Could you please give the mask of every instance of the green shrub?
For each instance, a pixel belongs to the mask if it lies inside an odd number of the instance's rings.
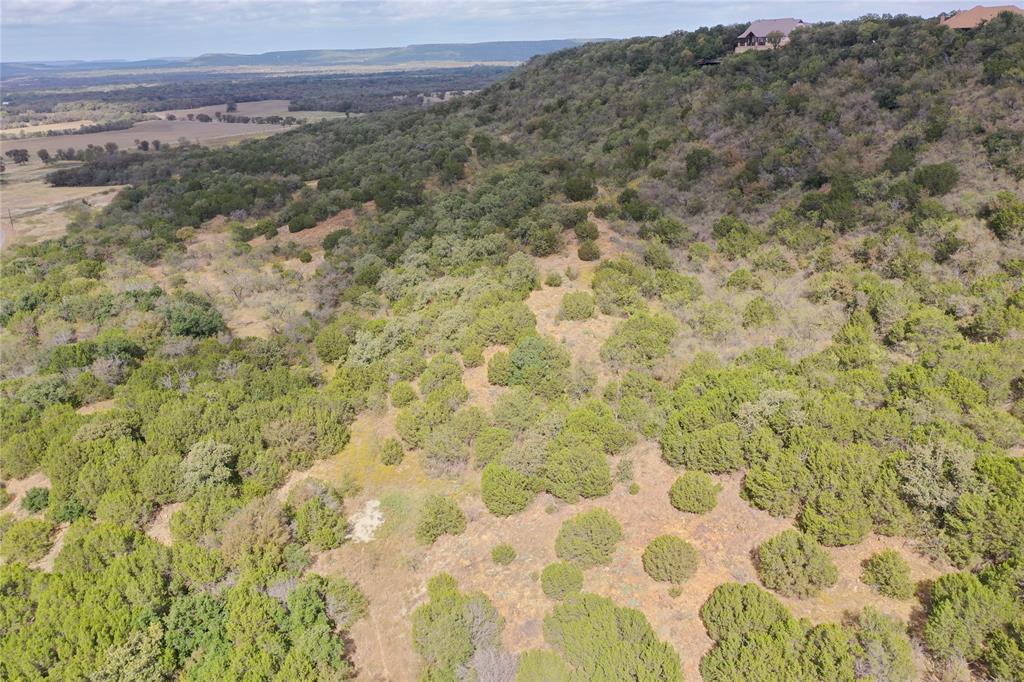
[[[805,598],[814,596],[823,590],[835,584],[838,579],[838,571],[827,553],[812,536],[788,529],[762,543],[757,550],[758,573],[765,586],[786,596]]]
[[[869,606],[864,609],[856,621],[854,630],[856,667],[863,679],[884,680],[909,680],[915,678],[915,668],[913,658],[913,650],[907,634],[907,628],[900,620],[892,616],[881,613]]]
[[[670,348],[670,344],[678,330],[678,325],[670,316],[637,312],[619,324],[601,348],[601,358],[607,362],[645,366],[652,365],[653,361],[666,355]]]
[[[474,467],[481,469],[491,462],[499,459],[502,455],[510,450],[514,442],[512,434],[508,429],[500,427],[486,427],[479,433],[474,442]]]
[[[396,439],[392,438],[388,438],[382,442],[380,453],[380,460],[382,464],[392,466],[400,464],[404,458],[404,450],[400,442]]]
[[[566,179],[564,187],[564,192],[567,198],[571,201],[585,201],[594,198],[597,193],[597,188],[593,182],[593,178],[585,174],[575,174]]]
[[[603,509],[595,509],[577,515],[564,522],[556,538],[555,547],[556,555],[563,560],[572,562],[583,568],[609,563],[617,543],[625,538],[620,524],[613,516]]]
[[[498,565],[504,566],[513,562],[517,556],[517,552],[512,545],[505,543],[496,546],[492,549],[491,556],[493,562]]]
[[[758,296],[747,303],[742,314],[742,323],[745,328],[753,328],[762,327],[776,321],[779,316],[779,306],[764,296]]]
[[[742,434],[738,425],[734,422],[728,422],[704,429],[690,431],[683,425],[686,419],[685,413],[677,412],[670,417],[661,438],[662,457],[668,464],[713,473],[726,473],[741,468],[744,463],[741,446]]]
[[[515,682],[571,682],[572,678],[568,667],[564,661],[556,652],[542,649],[524,651],[520,656],[516,673]]]
[[[525,509],[536,495],[529,479],[522,474],[496,461],[492,461],[484,467],[481,482],[481,497],[487,509],[497,516],[509,516]]]
[[[518,342],[509,354],[509,370],[508,385],[523,386],[540,396],[551,399],[564,393],[569,380],[568,371],[571,357],[562,345],[547,337],[537,336],[529,336]]]
[[[415,532],[417,540],[424,544],[432,544],[441,536],[446,534],[458,535],[464,532],[467,523],[465,515],[457,505],[448,498],[438,495],[430,495],[425,500]]]
[[[336,321],[323,327],[317,334],[314,340],[314,347],[318,356],[323,362],[334,363],[344,359],[347,354],[351,341],[348,334],[349,325],[342,321]]]
[[[600,259],[601,255],[600,249],[595,241],[591,240],[584,240],[579,243],[577,252],[578,258],[583,261],[594,261]]]
[[[546,490],[556,497],[571,504],[579,501],[580,497],[591,498],[605,495],[611,492],[612,484],[610,467],[604,453],[585,446],[555,448],[546,458],[544,464],[544,478]]]
[[[480,344],[474,343],[462,348],[461,352],[463,364],[466,368],[473,368],[482,366],[484,363],[484,357],[483,348]]]
[[[1010,240],[1024,235],[1024,201],[1012,192],[1008,191],[1001,191],[988,203],[982,213],[986,219],[988,228],[1001,240]]]
[[[562,284],[562,277],[558,272],[552,271],[546,275],[545,280],[545,285],[549,287],[560,287]]]
[[[28,512],[33,514],[46,509],[49,504],[49,498],[50,492],[48,488],[42,487],[35,487],[26,491],[21,503],[22,508]]]
[[[487,375],[488,381],[491,385],[500,386],[508,386],[511,379],[512,371],[510,356],[507,352],[499,351],[492,356],[487,366]]]
[[[937,164],[925,165],[918,168],[913,177],[914,183],[922,187],[932,196],[941,196],[949,193],[955,186],[959,179],[959,173],[954,164],[947,162]]]
[[[617,607],[610,599],[581,592],[556,605],[544,621],[545,640],[561,653],[573,672],[571,679],[592,682],[621,682],[625,680],[643,680],[663,682],[682,682],[683,678],[678,654],[672,647],[658,639],[643,613],[637,610]]]
[[[593,316],[595,308],[595,300],[592,294],[585,292],[572,292],[564,295],[562,299],[558,315],[559,319],[576,321],[587,320]]]
[[[314,497],[304,502],[295,512],[296,536],[301,543],[310,543],[317,551],[326,551],[340,546],[344,540],[348,529],[346,520],[340,509],[340,504],[335,504],[336,500],[330,499],[331,505],[319,497]]]
[[[710,475],[701,471],[687,471],[676,479],[669,491],[669,498],[673,507],[680,511],[698,514],[703,514],[711,511],[716,506],[718,493],[723,489]]]
[[[596,224],[588,220],[585,220],[578,223],[574,226],[574,231],[577,238],[581,243],[585,241],[595,241],[599,235],[599,230]]]
[[[169,303],[164,312],[171,334],[195,337],[203,337],[213,335],[224,329],[224,321],[221,315],[211,302],[195,294],[186,293],[177,297]]]
[[[465,594],[460,592],[453,577],[442,573],[431,578],[427,584],[428,601],[412,613],[412,639],[415,650],[425,659],[427,669],[422,679],[441,682],[456,680],[456,670],[463,670],[477,650],[499,650],[501,643],[501,632],[504,623],[488,598],[480,593]]]
[[[760,283],[748,269],[744,268],[739,268],[730,274],[726,282],[726,287],[740,291],[745,291],[760,288]]]
[[[289,223],[288,227],[289,233],[295,233],[309,229],[310,229],[316,226],[316,221],[313,217],[306,213],[300,213],[292,218]]]
[[[1014,605],[1016,586],[1008,590],[986,584],[975,573],[963,572],[943,575],[933,583],[927,611],[927,617],[923,630],[924,641],[929,651],[940,660],[963,658],[969,661],[979,659],[985,650],[987,635],[1002,626],[1015,610],[1019,611],[1019,598]]]
[[[390,394],[392,405],[397,408],[405,407],[417,399],[417,395],[415,390],[409,382],[405,381],[398,381],[392,387]]]
[[[913,594],[914,585],[910,575],[910,567],[906,561],[897,551],[889,549],[876,554],[865,561],[861,576],[861,580],[866,584],[871,586],[883,595],[898,599],[909,599]]]
[[[549,564],[542,570],[540,579],[542,589],[545,595],[554,600],[562,600],[572,594],[578,593],[582,588],[584,576],[582,570],[576,565],[564,561]]]
[[[754,636],[764,633],[777,626],[785,626],[792,623],[794,619],[784,605],[774,596],[754,584],[725,583],[717,586],[700,610],[700,616],[710,637],[717,642],[730,638],[738,638],[748,641]]]
[[[27,518],[15,522],[4,531],[0,543],[0,557],[9,563],[17,563],[30,564],[40,560],[46,555],[52,545],[53,524],[48,521],[38,518]]]
[[[678,584],[686,581],[693,575],[697,568],[698,556],[696,549],[689,543],[674,535],[662,535],[652,540],[645,549],[642,556],[642,560],[645,572],[654,580]]]

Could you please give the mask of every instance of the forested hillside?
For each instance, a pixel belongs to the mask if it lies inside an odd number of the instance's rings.
[[[115,154],[50,175],[54,185],[127,184],[106,210],[82,214],[64,238],[3,253],[0,472],[13,496],[0,525],[0,677],[16,680],[682,680],[1017,680],[1024,670],[1024,18],[1004,14],[977,31],[955,33],[931,20],[875,17],[799,30],[782,50],[730,54],[737,26],[594,44],[539,57],[477,94],[418,110],[323,122],[232,147]],[[366,544],[364,502],[383,508],[383,523]]]

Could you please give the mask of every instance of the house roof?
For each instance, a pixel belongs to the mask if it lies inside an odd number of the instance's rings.
[[[992,6],[988,7],[979,5],[972,9],[959,12],[949,17],[943,17],[940,23],[954,29],[973,29],[994,18],[1002,12],[1010,12],[1024,15],[1024,10],[1014,5]]]
[[[764,37],[773,32],[778,32],[787,37],[791,31],[798,27],[806,25],[802,20],[793,18],[779,18],[755,21],[737,37],[741,38],[752,34],[758,37]]]

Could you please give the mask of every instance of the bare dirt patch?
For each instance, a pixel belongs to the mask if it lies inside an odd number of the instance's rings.
[[[170,521],[172,516],[182,505],[182,503],[171,503],[160,508],[153,520],[146,529],[146,535],[166,546],[171,546],[172,542],[172,538],[170,528]]]
[[[7,479],[2,481],[8,494],[13,496],[6,506],[0,509],[0,513],[10,513],[16,518],[25,518],[30,514],[22,508],[21,504],[28,490],[39,487],[50,488],[52,484],[46,475],[40,472],[36,472],[25,478],[19,479]]]
[[[87,415],[107,411],[116,407],[116,399],[109,399],[107,400],[99,401],[82,406],[76,410],[78,414]]]
[[[55,560],[60,553],[63,547],[65,538],[69,525],[68,523],[62,523],[54,530],[53,543],[50,549],[46,555],[31,567],[47,572],[52,572]]]

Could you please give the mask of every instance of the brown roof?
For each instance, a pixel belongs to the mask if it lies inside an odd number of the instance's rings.
[[[1010,12],[1018,14],[1024,14],[1024,10],[1013,5],[995,6],[988,7],[979,5],[969,10],[962,11],[950,17],[943,17],[940,23],[954,29],[973,29],[994,18],[1002,12]]]
[[[791,31],[798,27],[806,25],[803,21],[795,18],[780,18],[778,19],[758,20],[754,22],[742,33],[737,37],[742,38],[751,34],[757,37],[764,37],[773,32],[778,32],[787,37]]]

